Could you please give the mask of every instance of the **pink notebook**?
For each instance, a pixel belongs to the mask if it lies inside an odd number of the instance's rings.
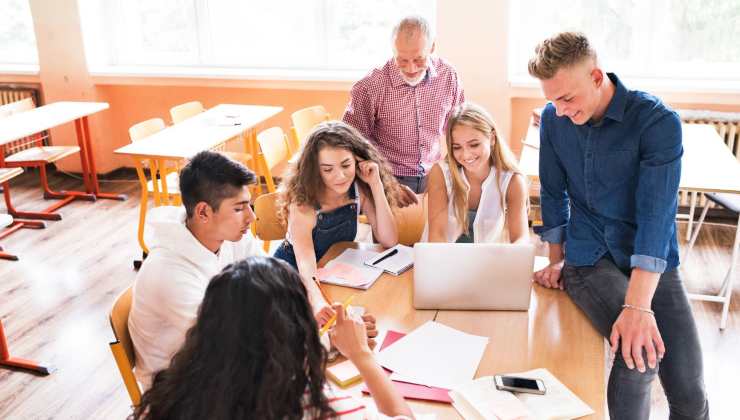
[[[395,381],[392,382],[396,389],[404,398],[431,401],[447,403],[453,403],[449,395],[449,390],[441,388]],[[391,345],[407,334],[389,330],[380,348],[382,350]],[[366,386],[363,386],[362,393],[370,394]],[[385,371],[390,375],[392,372],[384,368]]]

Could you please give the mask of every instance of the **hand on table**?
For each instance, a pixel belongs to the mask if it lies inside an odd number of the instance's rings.
[[[563,285],[561,276],[561,272],[564,264],[564,260],[558,262],[549,264],[547,267],[534,273],[534,279],[536,283],[548,288],[557,288],[563,291]]]

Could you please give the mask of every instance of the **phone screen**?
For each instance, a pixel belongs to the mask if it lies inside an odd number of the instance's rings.
[[[502,381],[503,385],[508,387],[521,388],[527,389],[538,390],[538,386],[536,381],[531,379],[513,377],[509,377],[503,376]]]

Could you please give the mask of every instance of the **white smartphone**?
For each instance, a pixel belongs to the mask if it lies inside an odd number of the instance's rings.
[[[496,388],[499,390],[523,393],[529,393],[541,395],[544,395],[546,391],[543,381],[539,379],[532,379],[520,377],[499,375],[495,375],[494,379]]]

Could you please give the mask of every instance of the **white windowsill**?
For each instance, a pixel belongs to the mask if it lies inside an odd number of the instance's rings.
[[[238,87],[276,89],[325,90],[345,91],[350,89],[353,83],[361,78],[366,74],[368,70],[352,70],[340,71],[297,69],[256,69],[234,68],[175,67],[133,66],[112,66],[91,68],[90,74],[95,84],[104,85],[151,85]]]

